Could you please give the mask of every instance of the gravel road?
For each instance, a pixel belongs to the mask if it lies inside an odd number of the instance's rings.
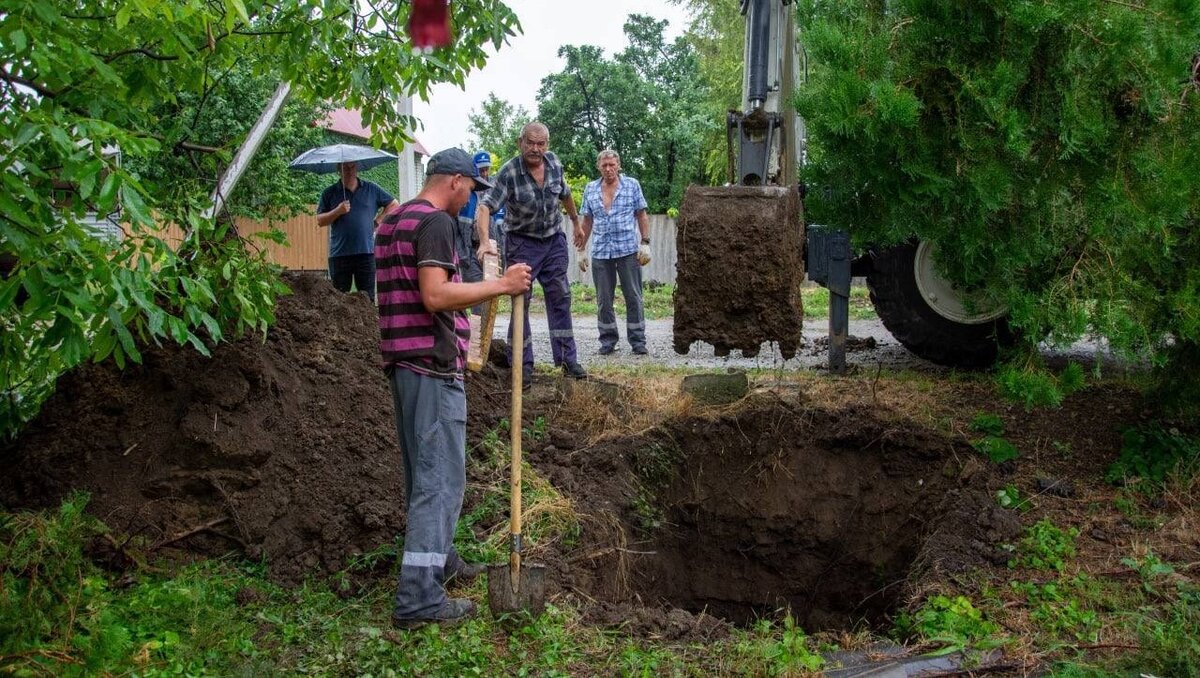
[[[744,358],[736,351],[726,358],[714,357],[711,345],[697,341],[687,355],[677,355],[673,349],[671,318],[646,321],[649,356],[634,356],[626,340],[623,319],[618,320],[622,339],[615,354],[598,356],[598,332],[595,316],[576,316],[573,320],[579,360],[584,366],[603,365],[635,366],[640,364],[707,369],[715,368],[800,369],[826,369],[827,353],[825,345],[829,324],[824,318],[804,322],[804,344],[791,360],[783,360],[774,347],[765,347],[756,358]],[[895,340],[879,320],[850,320],[847,364],[871,368],[912,369],[927,372],[940,372],[948,369],[914,356]],[[1098,359],[1106,366],[1115,366],[1118,362],[1100,342],[1084,340],[1064,349],[1044,348],[1044,354],[1051,365],[1072,361],[1081,362],[1088,366]],[[546,315],[535,314],[530,317],[536,363],[551,364]],[[501,338],[508,328],[508,318],[497,318],[497,336]]]

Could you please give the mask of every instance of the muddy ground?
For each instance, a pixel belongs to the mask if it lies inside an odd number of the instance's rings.
[[[845,628],[861,620],[874,622],[950,577],[1003,562],[1002,544],[1012,540],[1021,526],[1016,514],[998,508],[991,493],[1006,482],[1034,482],[1031,472],[1069,480],[1097,473],[1119,450],[1121,428],[1145,416],[1131,391],[1117,387],[1093,388],[1071,396],[1061,409],[1029,413],[998,402],[990,388],[971,381],[938,380],[936,389],[897,380],[811,378],[798,386],[777,381],[730,407],[703,409],[669,395],[661,417],[647,420],[634,382],[608,389],[570,388],[543,371],[526,399],[525,422],[549,422],[527,446],[532,467],[555,488],[580,526],[578,536],[533,544],[532,558],[548,565],[551,595],[577,603],[590,623],[627,625],[632,631],[665,638],[704,637],[734,623],[789,607],[807,629]],[[0,502],[8,509],[52,507],[74,488],[91,492],[90,511],[114,528],[114,544],[151,555],[208,556],[234,551],[266,562],[272,577],[286,584],[341,571],[353,556],[387,546],[404,528],[402,463],[393,428],[391,401],[378,362],[375,310],[361,295],[340,295],[322,278],[290,277],[295,295],[282,299],[268,340],[250,339],[218,348],[211,360],[175,347],[149,350],[144,365],[120,372],[108,365],[88,366],[63,377],[56,394],[17,444],[0,451]],[[470,475],[464,515],[476,507],[499,473],[479,460],[482,439],[509,415],[507,373],[491,366],[468,379]],[[961,422],[980,412],[999,412],[1007,422],[1012,442],[1032,452],[1030,467],[991,467],[972,450]],[[474,528],[480,536],[504,531],[502,518]],[[1069,457],[1047,454],[1051,442],[1077,453]],[[1113,541],[1121,539],[1119,526],[1096,527]]]

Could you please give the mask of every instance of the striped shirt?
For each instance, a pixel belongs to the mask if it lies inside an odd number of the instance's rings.
[[[596,259],[614,259],[634,254],[638,251],[640,243],[640,231],[635,213],[648,209],[639,181],[619,174],[617,190],[609,210],[604,208],[601,178],[588,183],[585,188],[580,213],[585,216],[593,216],[591,256]]]
[[[425,309],[419,288],[418,268],[433,266],[450,272],[452,282],[459,282],[458,259],[454,244],[455,219],[424,200],[414,200],[388,212],[381,221],[375,240],[375,251],[383,365],[385,369],[396,366],[434,377],[462,377],[470,331],[467,316],[461,311],[431,313]]]
[[[492,214],[502,207],[506,209],[504,221],[505,231],[540,239],[546,239],[562,231],[561,199],[570,195],[570,188],[565,180],[563,166],[552,152],[546,152],[543,157],[544,170],[543,183],[539,186],[519,155],[506,162],[495,176],[495,186],[483,196],[482,202]]]

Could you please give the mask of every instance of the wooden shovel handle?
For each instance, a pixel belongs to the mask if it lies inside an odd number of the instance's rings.
[[[525,298],[523,293],[513,296],[512,369],[512,409],[510,421],[511,473],[510,538],[510,561],[511,573],[515,582],[519,581],[520,561],[520,552],[519,548],[522,522],[521,463],[523,372],[524,322]]]

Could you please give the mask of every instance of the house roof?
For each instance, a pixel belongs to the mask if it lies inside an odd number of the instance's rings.
[[[371,135],[370,130],[363,125],[361,114],[360,110],[354,109],[339,108],[330,112],[324,120],[319,122],[322,128],[338,133],[362,139],[368,139]],[[425,156],[430,155],[421,142],[414,137],[413,142],[414,153]]]

